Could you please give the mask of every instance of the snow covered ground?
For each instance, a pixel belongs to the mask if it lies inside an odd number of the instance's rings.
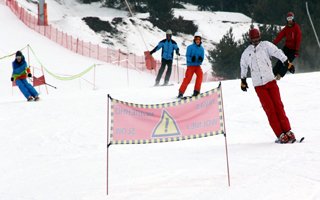
[[[249,80],[249,89],[246,94],[240,90],[240,80],[222,81],[230,166],[231,188],[227,184],[227,178],[224,137],[220,136],[178,142],[142,145],[115,145],[110,147],[109,196],[106,196],[106,151],[107,129],[107,95],[126,101],[145,104],[171,101],[177,94],[179,86],[153,88],[154,79],[152,75],[120,68],[107,64],[99,65],[96,69],[96,90],[83,79],[70,81],[59,81],[46,74],[47,82],[58,87],[58,89],[49,88],[49,94],[41,87],[41,102],[26,102],[16,87],[11,89],[11,58],[0,59],[0,199],[9,200],[111,200],[170,200],[247,199],[320,200],[320,128],[317,124],[320,111],[320,72],[302,74],[288,75],[278,82],[287,114],[297,137],[306,136],[305,142],[300,144],[279,145],[274,143],[275,138]],[[100,61],[83,57],[66,50],[29,29],[16,18],[0,0],[0,57],[12,53],[28,44],[32,47],[43,64],[52,71],[59,74],[75,74]],[[203,91],[216,87],[218,82],[203,83]],[[30,64],[39,67],[34,57],[30,56]],[[93,72],[89,72],[84,79],[92,81]],[[186,93],[191,94],[193,85],[190,85]],[[22,51],[27,55],[27,50]]]
[[[74,0],[65,0],[61,1],[55,0],[46,0],[48,7],[48,17],[49,23],[69,34],[82,40],[121,50],[125,52],[129,52],[142,56],[144,51],[153,49],[161,40],[165,38],[165,31],[153,26],[149,21],[145,20],[149,15],[146,13],[136,13],[134,18],[125,17],[130,15],[125,11],[121,11],[105,7],[101,7],[101,3],[81,4]],[[248,31],[251,23],[251,18],[240,13],[217,12],[197,11],[195,6],[190,4],[186,4],[186,9],[174,9],[174,14],[177,18],[180,16],[187,20],[192,20],[199,28],[203,35],[203,43],[205,50],[207,56],[208,50],[213,48],[232,26],[235,39],[238,40],[242,39],[242,34]],[[111,34],[106,32],[99,34],[95,34],[90,27],[81,19],[84,17],[89,17],[91,16],[99,17],[102,20],[111,22],[113,18],[118,17],[123,18],[123,23],[118,24],[117,28],[120,32],[116,34]],[[186,47],[192,42],[194,36],[179,33],[178,35],[174,35],[173,38],[179,45],[180,53],[184,55],[186,51]],[[37,11],[37,4],[31,4],[24,0],[17,0],[21,5],[29,10],[36,15]],[[206,58],[204,64],[205,71],[212,68]],[[159,60],[161,59],[161,54],[159,50],[158,52],[152,55]],[[180,55],[181,63],[185,63],[184,57]]]

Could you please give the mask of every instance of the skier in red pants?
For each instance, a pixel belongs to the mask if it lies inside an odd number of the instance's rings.
[[[248,87],[246,80],[248,68],[250,68],[253,85],[268,119],[270,125],[278,139],[275,141],[279,143],[292,143],[296,141],[295,136],[291,129],[290,123],[286,115],[283,104],[281,100],[279,89],[272,70],[271,57],[277,57],[289,71],[293,71],[294,67],[288,60],[287,56],[271,42],[265,41],[260,41],[260,33],[258,29],[251,29],[249,32],[251,43],[244,51],[241,57],[240,66],[241,64],[241,89],[246,92]]]
[[[200,65],[202,64],[204,57],[204,49],[201,44],[202,35],[200,32],[196,32],[194,36],[194,40],[193,44],[189,45],[187,48],[186,56],[187,64],[187,68],[185,76],[181,85],[179,89],[179,93],[178,98],[183,98],[183,95],[188,86],[188,85],[192,79],[193,74],[197,74],[195,75],[197,76],[193,94],[192,96],[196,96],[200,94],[200,91],[203,77],[203,73]]]

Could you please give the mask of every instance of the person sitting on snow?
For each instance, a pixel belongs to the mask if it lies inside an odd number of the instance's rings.
[[[158,86],[166,65],[168,66],[168,68],[166,72],[164,84],[162,85],[168,85],[172,70],[173,54],[175,49],[177,55],[181,55],[179,53],[179,48],[177,44],[173,39],[172,41],[172,32],[170,29],[166,31],[166,39],[163,40],[159,42],[157,46],[152,50],[150,51],[150,55],[151,55],[157,51],[162,48],[162,55],[161,66],[158,72],[155,83],[155,86]]]
[[[29,68],[21,51],[17,51],[15,55],[15,59],[12,64],[13,70],[11,78],[11,81],[15,81],[16,85],[17,85],[24,96],[26,97],[27,101],[30,101],[35,100],[35,101],[39,100],[39,95],[38,93],[32,85],[26,80],[28,75],[28,77],[32,77],[32,75],[30,72],[30,68]]]

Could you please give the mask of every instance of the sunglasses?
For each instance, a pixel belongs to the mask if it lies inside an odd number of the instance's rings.
[[[286,18],[288,20],[286,21],[291,21],[295,18],[292,16],[290,16]]]

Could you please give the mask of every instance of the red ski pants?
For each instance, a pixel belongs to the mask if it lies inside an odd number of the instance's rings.
[[[185,76],[181,85],[179,89],[179,93],[184,94],[184,93],[192,79],[194,72],[197,76],[194,89],[195,90],[199,92],[200,92],[202,82],[203,78],[203,74],[202,70],[200,66],[188,66],[186,71]]]
[[[256,92],[258,96],[264,110],[268,118],[269,123],[275,134],[278,137],[284,132],[291,130],[290,123],[286,115],[283,104],[281,100],[279,89],[277,84],[275,80],[272,81],[262,86],[259,86],[255,87]]]

